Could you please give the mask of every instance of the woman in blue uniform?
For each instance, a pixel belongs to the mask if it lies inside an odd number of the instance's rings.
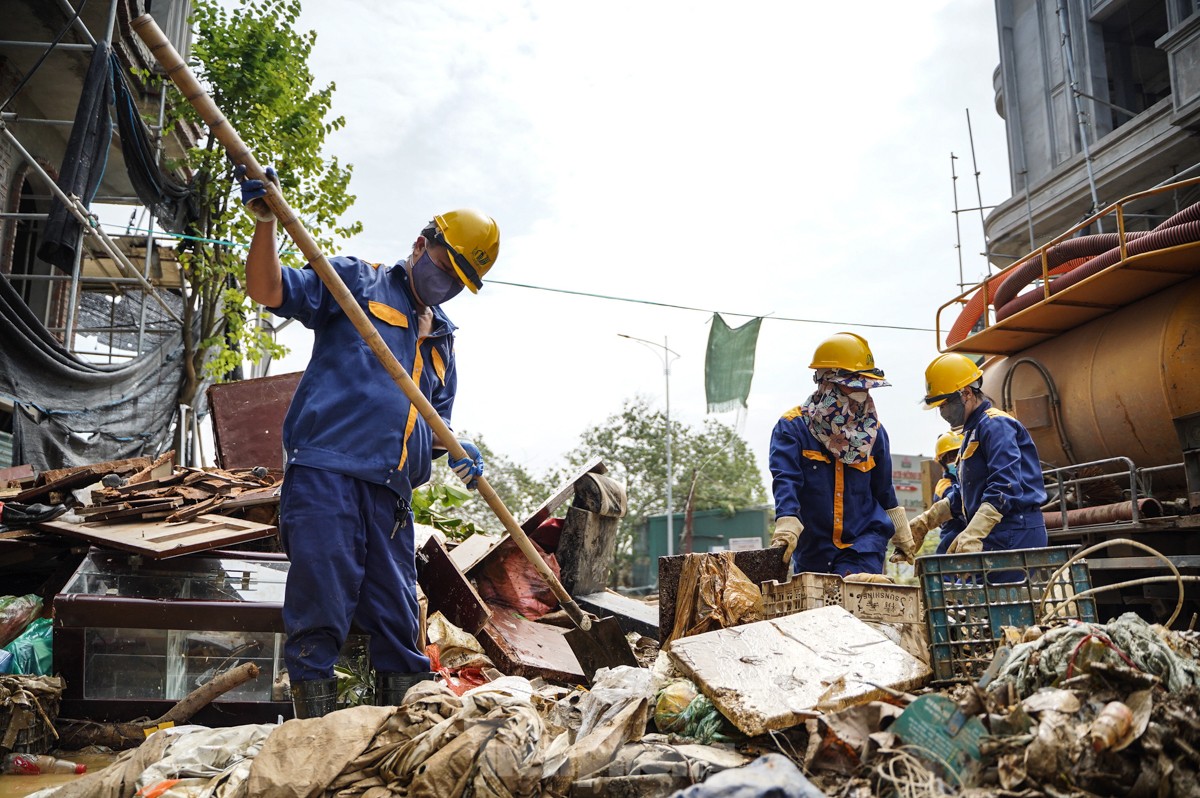
[[[961,427],[963,438],[957,463],[965,527],[947,548],[950,554],[1034,548],[1047,546],[1047,535],[1041,507],[1046,497],[1039,456],[1031,437],[1022,424],[1010,415],[994,407],[982,390],[982,371],[976,363],[961,354],[949,353],[938,357],[926,369],[925,407],[937,407],[943,419],[953,428]]]
[[[777,520],[771,545],[784,547],[784,557],[796,570],[840,574],[881,574],[887,545],[892,542],[900,557],[910,559],[915,548],[906,517],[893,488],[890,450],[887,434],[878,419],[870,390],[889,385],[876,365],[866,340],[855,334],[842,331],[820,343],[810,365],[817,388],[805,403],[784,414],[773,431],[769,455]]]

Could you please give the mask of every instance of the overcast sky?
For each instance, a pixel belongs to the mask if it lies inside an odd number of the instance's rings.
[[[733,327],[762,314],[755,377],[741,428],[767,481],[769,433],[779,416],[812,393],[809,359],[817,342],[840,329],[864,334],[893,386],[873,392],[894,453],[929,454],[943,422],[919,408],[925,366],[936,354],[934,333],[870,328],[866,324],[932,328],[937,307],[957,294],[958,264],[950,154],[957,154],[959,208],[977,205],[966,110],[970,110],[984,205],[1009,197],[1003,123],[994,109],[993,71],[998,62],[994,9],[986,0],[848,3],[648,0],[583,3],[560,0],[404,0],[304,0],[301,27],[319,32],[311,63],[319,83],[335,82],[334,110],[347,124],[330,139],[330,151],[354,166],[355,215],[366,229],[339,252],[390,263],[406,256],[422,225],[437,212],[467,205],[494,215],[501,228],[501,254],[479,295],[464,293],[445,307],[456,324],[460,385],[453,426],[480,434],[492,447],[537,472],[557,466],[585,428],[606,418],[637,393],[664,407],[662,357],[620,334],[663,342],[679,354],[670,377],[671,417],[696,426],[705,419],[704,360],[711,311],[723,311]],[[979,214],[960,214],[966,277],[972,281],[984,274]],[[486,283],[490,279],[698,308],[678,310]],[[304,368],[312,338],[288,333],[295,354],[273,365],[272,374]],[[828,325],[775,320],[771,316],[827,320]]]

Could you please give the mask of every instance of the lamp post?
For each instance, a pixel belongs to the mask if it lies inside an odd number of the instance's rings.
[[[667,524],[667,556],[672,556],[674,552],[673,533],[673,508],[672,489],[673,475],[672,466],[670,400],[670,364],[672,357],[676,358],[681,357],[667,346],[668,339],[665,335],[662,344],[624,334],[618,333],[620,337],[632,340],[653,348],[663,361],[665,382],[666,428],[665,446],[666,454],[666,502]]]

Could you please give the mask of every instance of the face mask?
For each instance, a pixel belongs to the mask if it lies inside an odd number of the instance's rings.
[[[952,428],[960,428],[965,422],[966,412],[961,397],[955,395],[940,405],[938,409],[941,416]]]
[[[427,306],[440,305],[457,295],[465,285],[454,276],[441,270],[431,257],[427,248],[412,267],[411,274],[413,288],[419,299]]]
[[[957,464],[952,462],[945,466],[945,470],[948,475],[952,477],[957,477]]]

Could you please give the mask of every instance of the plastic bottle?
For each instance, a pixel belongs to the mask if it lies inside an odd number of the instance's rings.
[[[0,773],[12,775],[74,774],[82,774],[86,772],[86,765],[73,762],[47,755],[38,755],[26,753],[12,753],[4,756],[0,763]]]
[[[1106,705],[1095,718],[1089,731],[1089,735],[1094,751],[1100,751],[1110,749],[1119,743],[1129,731],[1132,725],[1132,712],[1129,707],[1122,703],[1113,701]]]

